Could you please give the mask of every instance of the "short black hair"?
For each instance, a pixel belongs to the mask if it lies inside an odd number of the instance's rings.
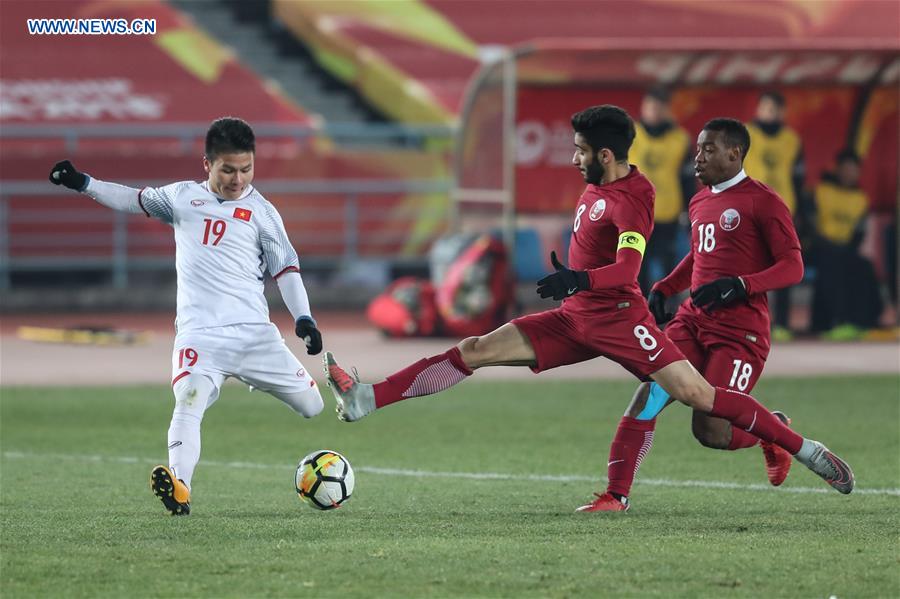
[[[625,110],[617,106],[605,104],[606,105],[593,106],[574,114],[571,119],[571,123],[575,132],[581,134],[594,151],[598,151],[602,148],[607,148],[613,153],[617,161],[627,160],[629,150],[635,137],[635,127],[632,119]]]
[[[839,165],[847,161],[853,161],[856,165],[860,165],[861,161],[859,156],[856,151],[851,148],[842,148],[836,155],[835,160],[835,164]]]
[[[671,101],[671,90],[664,86],[654,86],[646,91],[645,96],[652,98],[662,103],[667,104]]]
[[[249,124],[240,118],[232,117],[222,117],[212,122],[206,134],[205,147],[205,155],[208,160],[212,161],[221,154],[255,152],[255,135]]]
[[[760,94],[759,99],[760,100],[767,98],[773,102],[780,108],[784,108],[786,103],[785,98],[783,94],[775,90],[766,90]]]
[[[750,136],[746,127],[741,121],[730,118],[716,118],[709,121],[704,125],[703,130],[719,132],[723,132],[723,138],[728,147],[738,147],[741,151],[741,155],[742,159],[746,157],[750,147]]]

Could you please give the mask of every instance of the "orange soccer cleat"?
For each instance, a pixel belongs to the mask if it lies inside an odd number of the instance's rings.
[[[789,452],[775,444],[761,440],[759,443],[764,455],[766,466],[766,470],[769,481],[773,486],[778,486],[782,484],[788,475],[793,461],[792,456]],[[778,411],[773,411],[773,415],[777,417],[788,427],[791,423],[791,419],[782,412]]]
[[[620,500],[615,497],[612,494],[608,493],[600,494],[595,493],[596,499],[592,502],[576,509],[577,512],[623,512],[628,510],[630,506],[627,497],[624,497]]]
[[[167,466],[159,465],[154,467],[151,473],[150,485],[154,494],[159,497],[168,511],[173,515],[188,515],[190,511],[190,491],[182,480],[177,479],[172,471]]]

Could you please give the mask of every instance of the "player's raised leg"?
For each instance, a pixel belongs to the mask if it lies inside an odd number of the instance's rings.
[[[204,412],[218,397],[218,388],[208,376],[195,373],[186,373],[182,377],[175,381],[173,387],[176,403],[168,432],[169,466],[159,465],[152,470],[150,484],[155,495],[160,498],[168,511],[174,515],[186,515],[190,513],[190,490],[192,477],[200,456],[201,441],[200,428]]]
[[[325,358],[325,369],[329,384],[336,397],[339,417],[346,421],[355,421],[377,409],[406,399],[437,393],[459,383],[480,367],[492,365],[531,365],[535,363],[534,351],[528,338],[513,324],[508,323],[486,335],[467,338],[444,353],[421,360],[391,375],[381,382],[373,385],[359,382],[358,377],[352,376],[339,366],[331,353],[327,352]]]
[[[671,396],[695,409],[715,417],[722,418],[763,440],[783,448],[841,493],[848,494],[854,489],[854,479],[850,466],[820,443],[803,437],[792,430],[777,416],[771,413],[751,396],[740,392],[710,385],[685,359],[668,365],[651,375]]]
[[[423,359],[389,376],[383,381],[374,385],[360,382],[359,378],[348,373],[340,366],[330,352],[326,352],[324,362],[329,384],[336,397],[339,419],[346,421],[356,421],[375,410],[406,399],[438,393],[460,382],[472,374],[475,369],[485,366],[498,365],[534,365],[536,361],[535,352],[528,338],[513,323],[507,323],[487,335],[467,338],[442,354]]]

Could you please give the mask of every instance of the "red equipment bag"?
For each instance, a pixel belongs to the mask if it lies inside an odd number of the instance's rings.
[[[460,337],[484,334],[492,330],[506,321],[512,301],[512,285],[509,279],[507,251],[502,241],[489,235],[481,235],[469,245],[444,268],[438,268],[432,263],[432,272],[441,277],[440,281],[436,282],[437,290],[436,296],[438,313],[441,319],[443,331],[447,335]]]
[[[435,298],[435,290],[430,282],[412,277],[403,277],[393,282],[384,292],[373,299],[367,309],[367,318],[386,335],[393,337],[429,336],[437,333],[439,324]]]

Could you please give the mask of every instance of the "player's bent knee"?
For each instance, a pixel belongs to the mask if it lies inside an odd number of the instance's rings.
[[[174,414],[184,413],[202,416],[206,409],[216,398],[218,394],[218,389],[211,379],[204,375],[192,373],[179,379],[173,386],[173,392],[176,402]]]
[[[296,412],[306,418],[311,418],[317,415],[322,411],[324,404],[322,397],[317,386],[313,386],[303,391],[292,393],[278,393],[274,395]]]
[[[481,365],[485,358],[483,350],[484,345],[482,337],[476,336],[472,336],[464,339],[457,344],[461,357],[466,365],[474,369]]]
[[[730,423],[720,419],[710,419],[707,415],[700,412],[695,412],[692,422],[692,431],[695,438],[700,444],[708,448],[717,449],[726,449],[730,446],[731,438]]]
[[[662,380],[656,379],[670,396],[683,403],[701,412],[709,412],[712,408],[715,390],[693,367],[689,366],[671,372]],[[668,369],[675,365],[669,365]]]

